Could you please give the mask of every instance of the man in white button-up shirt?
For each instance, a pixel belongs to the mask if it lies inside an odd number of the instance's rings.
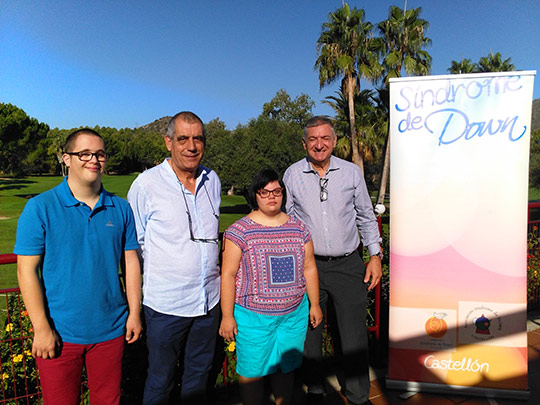
[[[183,352],[184,363],[181,387],[182,404],[204,400],[207,381],[213,358],[219,318],[220,279],[218,264],[219,209],[221,188],[220,181],[216,173],[200,165],[205,149],[204,127],[200,117],[190,112],[180,112],[170,120],[165,142],[172,156],[159,165],[139,175],[132,185],[128,194],[128,200],[134,212],[138,240],[143,258],[143,305],[145,314],[149,357],[148,375],[144,391],[144,404],[166,404],[173,387],[177,361]]]

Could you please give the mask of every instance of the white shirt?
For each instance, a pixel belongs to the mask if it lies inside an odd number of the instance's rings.
[[[143,260],[143,304],[160,313],[178,316],[191,317],[204,315],[218,303],[220,298],[220,279],[218,263],[218,243],[191,241],[187,210],[190,213],[194,238],[209,239],[217,239],[219,231],[219,213],[221,186],[219,178],[215,172],[200,165],[196,183],[195,196],[182,185],[166,158],[163,163],[140,174],[132,184],[127,196],[134,213],[138,241],[140,246]]]

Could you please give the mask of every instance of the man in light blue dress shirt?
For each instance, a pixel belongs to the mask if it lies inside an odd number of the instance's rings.
[[[204,125],[198,116],[190,112],[180,112],[169,121],[165,143],[172,156],[159,165],[140,174],[133,183],[128,193],[128,200],[133,210],[143,261],[143,306],[145,315],[149,356],[148,374],[144,391],[143,404],[167,404],[175,383],[176,363],[183,353],[184,360],[181,387],[182,404],[204,402],[207,381],[212,364],[219,320],[220,279],[218,261],[219,210],[221,189],[220,180],[215,172],[200,165],[205,149]]]
[[[283,179],[287,189],[287,212],[306,224],[312,235],[320,285],[320,302],[323,312],[329,298],[333,299],[343,355],[339,382],[349,404],[360,404],[369,403],[368,340],[366,322],[366,300],[367,290],[373,289],[379,282],[382,275],[381,262],[380,236],[372,205],[361,169],[353,163],[331,156],[337,139],[331,122],[327,117],[312,117],[306,124],[302,142],[308,156],[290,166],[285,173]],[[308,330],[304,352],[306,376],[304,381],[308,387],[309,404],[321,403],[325,394],[321,367],[323,322],[316,328]],[[358,250],[361,232],[363,246],[368,248],[371,258],[366,267]]]

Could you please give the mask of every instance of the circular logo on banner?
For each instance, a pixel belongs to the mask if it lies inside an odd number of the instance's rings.
[[[494,333],[496,334],[502,330],[502,319],[497,311],[484,305],[476,307],[469,311],[465,319],[464,327],[472,339],[483,342],[495,338]]]
[[[446,313],[434,313],[433,316],[428,319],[425,324],[425,328],[426,332],[430,337],[435,338],[440,338],[444,336],[448,329],[447,322],[443,319],[446,315]]]

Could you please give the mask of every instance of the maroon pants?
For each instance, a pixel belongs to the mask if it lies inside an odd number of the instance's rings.
[[[81,383],[81,376],[83,365],[86,365],[86,369],[90,394],[90,404],[117,405],[120,401],[121,365],[124,347],[124,336],[96,344],[76,344],[63,342],[60,356],[53,359],[35,358],[38,367],[44,401],[44,405],[80,405]]]

